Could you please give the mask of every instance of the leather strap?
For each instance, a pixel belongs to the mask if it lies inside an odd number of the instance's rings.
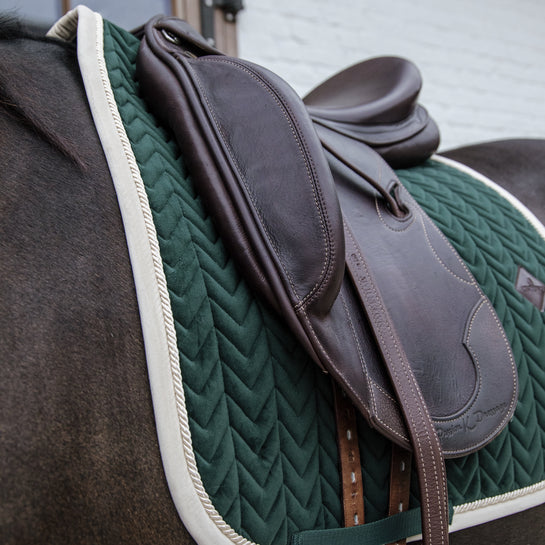
[[[404,215],[404,211],[399,207],[398,202],[392,194],[399,182],[396,177],[377,177],[371,176],[358,167],[356,163],[353,162],[349,164],[350,169],[377,190],[382,196],[396,217],[401,217]],[[340,161],[345,163],[347,162],[347,158],[343,156],[342,152],[334,147],[326,140],[322,137],[321,141],[323,148]]]
[[[411,470],[412,455],[410,451],[402,448],[394,443],[392,443],[392,452],[390,474],[389,516],[409,510]],[[406,539],[401,539],[389,545],[406,545]]]
[[[423,544],[428,545],[448,545],[448,505],[446,472],[440,444],[435,428],[423,397],[382,297],[361,250],[345,220],[344,224],[346,251],[346,265],[356,291],[369,320],[370,325],[390,376],[407,428],[414,454],[419,481],[422,517]]]
[[[335,412],[337,429],[337,437],[340,465],[344,519],[344,527],[351,527],[364,524],[364,507],[363,484],[360,455],[357,434],[356,409],[343,390],[332,380],[334,395]]]

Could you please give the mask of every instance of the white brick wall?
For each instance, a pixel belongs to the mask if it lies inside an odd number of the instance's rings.
[[[482,141],[513,137],[545,137],[545,2],[540,0],[246,0],[245,9],[239,16],[239,53],[241,57],[260,63],[281,75],[302,95],[329,75],[364,58],[381,55],[395,55],[407,57],[415,62],[423,73],[424,85],[421,100],[439,124],[442,136],[441,149]]]

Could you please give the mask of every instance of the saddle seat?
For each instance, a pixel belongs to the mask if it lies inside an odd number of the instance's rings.
[[[413,63],[405,59],[396,57],[379,57],[366,60],[345,69],[318,86],[303,99],[311,116],[329,120],[355,124],[382,124],[395,123],[411,114],[415,106],[422,84],[420,73]]]
[[[517,396],[516,370],[510,348],[496,313],[459,256],[402,185],[386,162],[362,141],[343,135],[309,118],[306,106],[282,79],[258,65],[219,54],[182,21],[162,16],[147,23],[136,63],[140,88],[154,114],[175,133],[198,191],[245,278],[260,296],[279,312],[313,359],[334,377],[368,421],[392,441],[414,451],[422,502],[425,543],[446,543],[448,519],[446,481],[442,457],[463,455],[483,447],[503,429],[514,412]],[[398,104],[411,102],[414,91]],[[390,112],[409,111],[401,105]]]
[[[312,119],[315,123],[330,130],[371,146],[394,168],[404,168],[420,163],[434,152],[439,144],[439,129],[424,107],[417,102],[422,85],[422,78],[418,69],[411,61],[397,57],[379,57],[366,60],[352,66],[334,75],[306,95],[303,100]]]

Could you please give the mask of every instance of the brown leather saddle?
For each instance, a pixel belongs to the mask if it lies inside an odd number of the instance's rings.
[[[437,127],[415,102],[420,84],[414,84],[414,73],[398,60],[357,67],[308,95],[306,105],[280,77],[257,65],[218,53],[184,22],[171,17],[157,17],[146,25],[136,67],[141,90],[154,114],[174,131],[193,179],[241,271],[259,294],[282,315],[314,360],[332,375],[370,423],[397,444],[412,450],[419,479],[424,541],[432,544],[448,543],[448,501],[443,457],[465,455],[484,446],[504,428],[514,412],[517,396],[517,378],[512,354],[498,317],[460,257],[399,181],[389,164],[358,135],[371,134],[378,125],[380,133],[400,131],[396,138],[379,140],[379,150],[391,154],[397,138],[404,156],[413,147],[422,159],[432,153],[438,141]],[[398,81],[407,92],[395,93],[381,104],[366,108],[357,104],[357,89],[374,89],[376,102],[380,103],[382,86],[367,80],[383,70],[383,81]]]

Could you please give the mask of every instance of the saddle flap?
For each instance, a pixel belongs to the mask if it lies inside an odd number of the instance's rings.
[[[493,439],[505,426],[515,410],[517,397],[517,378],[515,364],[508,341],[496,313],[463,261],[435,225],[401,184],[397,185],[396,198],[406,214],[397,218],[379,193],[369,193],[369,183],[361,177],[350,162],[328,153],[328,158],[333,174],[344,217],[360,250],[364,255],[408,359],[436,428],[445,457],[454,457],[476,451]],[[385,367],[365,345],[360,343],[360,364],[365,370],[370,387],[370,397],[376,402],[369,404],[370,417],[381,427],[393,430],[392,421],[388,422],[384,406],[388,396],[394,396]],[[358,160],[372,166],[365,171],[384,183],[397,179],[396,175],[374,151],[362,145]],[[354,316],[359,310],[356,305],[347,312]],[[355,152],[346,156],[355,160]],[[395,442],[395,432],[390,431],[391,437]]]
[[[137,71],[143,91],[154,104],[156,112],[171,128],[184,147],[186,160],[201,194],[249,282],[274,306],[286,315],[295,331],[301,329],[295,314],[298,307],[311,306],[318,315],[327,313],[337,296],[344,272],[344,244],[341,214],[331,174],[312,125],[300,100],[292,89],[276,75],[257,65],[204,50],[195,57],[194,39],[185,50],[185,27],[180,21],[180,34],[170,19],[166,28],[162,18],[155,18],[148,23],[140,51]]]

